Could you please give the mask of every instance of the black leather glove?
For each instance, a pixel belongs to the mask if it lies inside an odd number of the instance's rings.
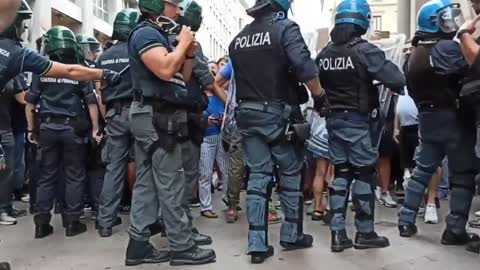
[[[314,104],[314,109],[323,117],[327,116],[329,111],[330,111],[330,105],[328,100],[326,94],[321,95],[323,96],[313,96]]]
[[[104,85],[110,86],[114,86],[118,85],[121,81],[121,74],[112,70],[104,69],[102,75],[102,80],[104,81]]]

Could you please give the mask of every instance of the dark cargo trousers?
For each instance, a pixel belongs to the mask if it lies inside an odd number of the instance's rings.
[[[450,212],[446,219],[447,229],[456,234],[464,234],[475,189],[475,183],[474,178],[478,171],[479,160],[475,157],[474,147],[476,139],[476,132],[474,126],[468,127],[461,124],[459,116],[456,112],[445,112],[421,112],[419,115],[419,133],[420,143],[416,155],[416,166],[410,180],[407,185],[407,189],[405,195],[405,202],[399,213],[399,225],[408,225],[415,224],[416,217],[418,210],[430,181],[431,177],[438,167],[441,166],[443,160],[447,155],[449,166],[449,178],[451,190],[450,207]]]
[[[125,185],[127,178],[127,173],[129,157],[129,152],[132,142],[132,136],[130,131],[129,112],[129,106],[122,108],[121,112],[117,115],[114,108],[108,110],[106,116],[107,123],[106,130],[107,137],[105,146],[102,153],[102,159],[106,166],[106,171],[104,179],[103,188],[100,197],[98,219],[99,226],[105,228],[111,228],[118,215],[119,207],[124,193]]]
[[[354,112],[336,112],[327,118],[327,126],[329,137],[329,151],[331,159],[335,166],[334,179],[330,188],[330,205],[333,215],[330,226],[332,231],[340,231],[345,230],[346,209],[348,204],[348,196],[352,182],[355,179],[352,189],[352,200],[355,212],[355,225],[357,232],[364,233],[369,233],[374,231],[374,212],[375,208],[374,183],[374,170],[377,158],[377,152],[372,143],[370,130],[369,117],[367,114],[362,114]]]
[[[69,222],[78,220],[83,209],[83,195],[87,178],[85,164],[86,139],[78,137],[70,126],[65,126],[64,130],[56,130],[48,128],[41,128],[38,143],[37,161],[39,162],[39,176],[37,185],[35,210],[36,210],[35,222],[41,224],[45,224],[50,222],[51,216],[50,212],[57,194],[57,181],[64,181],[65,195],[65,204],[63,213],[64,221]],[[62,168],[64,177],[58,177]]]
[[[302,159],[293,144],[282,141],[291,112],[291,106],[277,103],[268,103],[242,102],[237,109],[236,114],[237,124],[242,136],[242,144],[245,152],[247,165],[250,169],[247,193],[247,215],[249,224],[248,245],[248,252],[264,252],[268,250],[268,210],[269,194],[272,187],[272,174],[275,164],[279,167],[281,190],[280,198],[282,208],[285,214],[285,218],[280,231],[280,241],[294,243],[303,236],[303,184],[301,179]]]
[[[130,219],[131,223],[129,231],[130,237],[137,241],[148,241],[151,234],[149,227],[157,222],[160,208],[162,209],[162,215],[168,240],[172,251],[185,251],[194,245],[190,220],[183,204],[186,184],[183,167],[182,144],[176,144],[171,152],[167,152],[161,148],[156,149],[152,155],[148,154],[151,147],[159,138],[153,124],[153,111],[152,106],[133,101],[130,111],[130,120],[132,133],[135,139],[136,182],[134,186]]]

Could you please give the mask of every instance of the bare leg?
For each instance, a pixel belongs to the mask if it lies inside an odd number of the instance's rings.
[[[442,172],[442,169],[439,167],[436,172],[432,175],[432,178],[429,184],[428,189],[427,204],[435,205],[435,199],[437,198],[438,194],[438,189],[440,185]]]
[[[379,158],[378,163],[378,186],[380,186],[382,190],[382,192],[387,192],[390,183],[391,175],[391,167],[390,158]]]
[[[313,184],[313,188],[315,200],[315,210],[317,211],[324,212],[325,209],[323,203],[323,194],[326,181],[326,177],[328,172],[329,162],[328,160],[316,160],[316,167],[315,176]]]

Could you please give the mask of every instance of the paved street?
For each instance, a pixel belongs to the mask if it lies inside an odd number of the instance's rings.
[[[278,235],[280,224],[272,225],[269,237],[275,247],[275,255],[263,265],[249,265],[249,257],[245,254],[247,227],[244,212],[238,224],[226,224],[223,219],[225,213],[220,211],[223,207],[218,204],[216,208],[223,218],[211,221],[200,217],[195,221],[201,231],[212,235],[217,256],[217,263],[194,268],[201,270],[241,270],[254,269],[297,270],[342,269],[383,270],[478,269],[480,259],[478,255],[465,252],[462,247],[445,247],[438,244],[444,223],[436,225],[425,225],[422,220],[418,220],[420,234],[412,239],[399,238],[396,226],[396,210],[377,206],[377,232],[390,238],[391,247],[381,250],[357,251],[353,249],[337,254],[330,253],[330,233],[328,228],[306,218],[305,231],[313,234],[315,238],[314,247],[307,250],[288,252],[283,252],[278,244]],[[89,221],[89,232],[73,238],[67,239],[61,226],[60,216],[56,215],[54,224],[55,234],[43,240],[33,240],[33,221],[31,216],[20,218],[18,226],[0,227],[0,261],[10,261],[13,270],[95,270],[110,269],[114,270],[129,269],[174,269],[167,264],[151,265],[129,268],[125,267],[123,263],[128,237],[126,230],[127,217],[123,215],[124,224],[114,230],[114,236],[106,239],[99,238],[93,228],[93,221]],[[166,238],[156,237],[152,241],[159,249],[167,246]],[[353,229],[353,220],[349,218],[350,237],[354,237]],[[473,209],[480,209],[480,200],[477,196]],[[446,209],[444,201],[440,217],[443,221]],[[199,216],[199,209],[194,209],[195,216]],[[185,269],[188,267],[179,267],[178,269]]]

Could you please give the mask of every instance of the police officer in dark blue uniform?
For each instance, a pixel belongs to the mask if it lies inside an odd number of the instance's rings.
[[[397,66],[386,59],[383,51],[360,37],[367,32],[370,24],[371,14],[369,4],[364,0],[344,0],[337,7],[335,17],[335,26],[331,33],[332,41],[321,51],[316,60],[320,71],[320,80],[327,94],[329,105],[327,119],[327,127],[329,135],[329,144],[331,159],[335,166],[334,178],[330,191],[330,203],[333,216],[331,222],[332,243],[331,248],[332,252],[340,252],[353,246],[357,249],[380,248],[390,246],[387,238],[378,236],[374,229],[374,209],[375,205],[374,186],[374,176],[377,153],[375,137],[370,127],[375,123],[373,118],[378,117],[379,97],[377,89],[373,85],[374,80],[379,81],[392,91],[402,94],[405,83],[405,78]],[[345,217],[350,185],[355,178],[355,182],[352,189],[352,196],[355,213],[355,224],[357,231],[354,244],[347,236],[345,228]]]
[[[281,201],[285,216],[280,233],[280,245],[288,250],[312,247],[313,237],[303,232],[303,184],[301,178],[302,160],[294,144],[287,141],[287,134],[290,130],[288,126],[294,117],[294,112],[298,107],[299,88],[293,86],[299,82],[305,83],[312,92],[319,104],[324,93],[318,79],[318,70],[310,57],[310,53],[301,35],[298,25],[286,17],[291,5],[291,0],[257,0],[254,6],[246,11],[255,20],[243,29],[233,40],[229,47],[229,52],[235,73],[237,91],[236,98],[239,103],[236,113],[237,124],[241,132],[248,166],[250,170],[247,195],[247,214],[249,223],[248,248],[252,263],[261,263],[275,252],[273,247],[268,245],[268,225],[267,220],[269,196],[274,165],[278,166],[281,179]]]
[[[408,60],[406,74],[410,92],[419,110],[419,132],[420,142],[416,156],[416,167],[407,186],[404,204],[399,213],[399,229],[401,237],[410,237],[417,233],[415,221],[419,206],[421,202],[432,175],[445,157],[448,156],[451,192],[450,205],[450,212],[446,219],[447,226],[442,236],[441,243],[445,245],[462,245],[480,240],[478,235],[465,232],[475,188],[474,176],[479,172],[479,162],[475,155],[474,148],[476,136],[474,114],[471,108],[463,99],[458,99],[461,88],[461,81],[467,74],[467,66],[458,43],[452,40],[459,28],[459,24],[463,19],[459,4],[452,4],[451,0],[432,0],[423,5],[419,12],[418,19],[418,28],[413,41],[415,48]]]
[[[82,197],[86,181],[85,160],[85,154],[89,125],[85,107],[88,107],[92,128],[94,132],[98,131],[98,113],[97,102],[91,82],[83,82],[62,78],[55,78],[35,75],[32,81],[32,89],[27,94],[25,99],[28,103],[26,109],[29,131],[29,139],[32,143],[36,143],[38,134],[38,142],[40,151],[38,159],[40,163],[40,167],[36,201],[35,230],[35,238],[43,238],[54,232],[50,224],[52,207],[55,196],[57,178],[59,171],[59,162],[63,164],[65,187],[65,208],[62,216],[67,238],[86,232],[86,225],[79,222],[80,214],[83,209],[83,201]],[[75,36],[71,30],[62,26],[55,26],[46,33],[45,46],[44,52],[53,60],[68,64],[78,64],[79,58]],[[40,104],[39,115],[39,129],[35,126],[32,112],[36,104]]]
[[[21,5],[17,12],[17,16],[13,24],[5,31],[0,34],[0,89],[2,89],[6,83],[17,75],[23,72],[30,72],[41,75],[46,75],[50,77],[65,78],[75,80],[98,80],[102,79],[111,84],[115,84],[119,79],[119,75],[113,71],[86,68],[80,65],[67,65],[53,61],[50,61],[46,58],[29,49],[23,48],[20,42],[22,40],[21,36],[25,32],[26,26],[25,21],[31,19],[32,12],[26,0],[22,0]]]
[[[183,166],[182,142],[189,138],[188,117],[188,109],[191,104],[187,98],[188,94],[185,84],[190,78],[196,48],[193,35],[188,27],[183,26],[179,32],[178,24],[174,21],[180,14],[179,0],[139,0],[139,7],[142,14],[139,25],[132,31],[128,43],[134,100],[130,108],[130,117],[131,129],[135,139],[136,180],[133,192],[131,215],[130,236],[126,257],[126,265],[135,265],[149,263],[157,263],[169,261],[173,265],[209,263],[215,261],[216,257],[214,250],[199,248],[193,238],[192,227],[183,203],[186,184]],[[165,232],[170,244],[170,252],[157,250],[148,242],[152,233],[150,226],[157,222],[160,207],[165,227]],[[178,43],[174,50],[168,36],[176,32]]]
[[[132,29],[138,24],[139,14],[138,10],[132,9],[126,9],[121,11],[117,14],[114,22],[112,39],[117,41],[98,58],[97,65],[100,68],[107,68],[119,72],[123,71],[121,83],[118,86],[101,88],[101,95],[102,105],[106,107],[103,113],[106,120],[106,142],[103,152],[103,160],[106,164],[106,171],[102,191],[100,197],[99,211],[97,219],[98,228],[98,232],[101,237],[108,237],[112,235],[112,227],[121,223],[121,219],[117,216],[124,189],[127,176],[127,165],[129,158],[129,151],[133,141],[128,118],[130,106],[132,102],[132,91],[131,74],[129,68],[128,37]]]

